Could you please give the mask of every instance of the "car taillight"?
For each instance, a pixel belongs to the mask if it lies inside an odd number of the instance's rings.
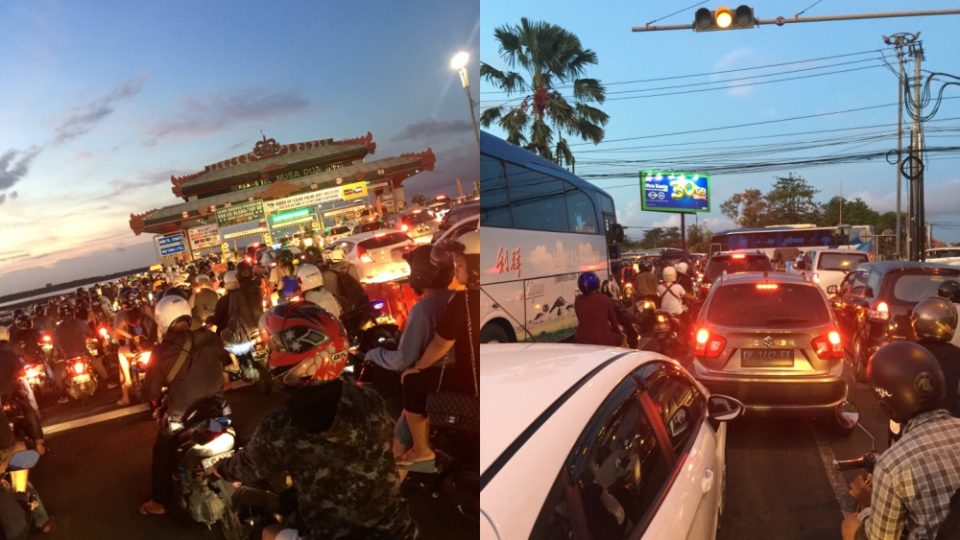
[[[756,284],[756,289],[759,290],[769,291],[770,290],[774,290],[778,289],[778,284],[774,283],[760,283]]]
[[[822,359],[843,359],[843,349],[840,334],[836,331],[830,331],[828,334],[815,338],[811,343],[818,357]]]
[[[360,260],[365,263],[374,263],[373,259],[366,253],[366,249],[362,246],[358,245],[357,248],[357,253]]]
[[[888,321],[890,317],[889,305],[884,301],[878,301],[868,311],[868,318],[872,320],[881,321]]]
[[[108,338],[109,334],[108,330],[104,327],[100,327],[98,331],[99,335],[104,338]]]
[[[81,374],[85,372],[86,367],[83,361],[77,361],[73,366],[73,371],[77,374]]]
[[[407,232],[409,229],[408,225],[406,224],[401,224],[400,228],[402,232]]]
[[[42,341],[45,343],[50,343],[52,340],[51,336],[47,334],[44,334],[42,337]]]
[[[720,336],[712,335],[710,331],[705,328],[700,328],[696,333],[694,339],[694,355],[709,358],[715,358],[720,356],[725,346],[725,339]]]
[[[732,254],[731,257],[734,260],[740,260],[745,259],[746,255],[744,254]]]

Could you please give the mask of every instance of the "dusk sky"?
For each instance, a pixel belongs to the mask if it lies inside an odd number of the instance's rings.
[[[597,52],[599,63],[585,74],[606,84],[608,101],[599,107],[610,115],[605,141],[599,145],[579,144],[573,147],[579,175],[622,173],[622,177],[591,180],[614,195],[621,223],[632,226],[679,225],[678,215],[641,212],[638,170],[742,162],[776,162],[896,149],[897,79],[881,59],[881,48],[892,65],[898,61],[881,37],[898,32],[920,32],[926,53],[923,69],[960,76],[960,15],[760,26],[750,30],[698,33],[688,30],[636,33],[630,30],[695,3],[674,1],[606,2],[589,7],[576,0],[527,1],[484,0],[481,12],[481,59],[500,69],[509,68],[500,57],[493,29],[504,24],[517,25],[522,17],[554,23],[577,35],[584,46]],[[820,190],[821,202],[841,193],[849,200],[858,196],[880,212],[895,209],[896,180],[894,167],[881,159],[872,162],[803,168],[785,166],[772,171],[712,175],[712,212],[698,218],[715,232],[735,226],[719,212],[720,205],[734,193],[753,187],[768,191],[776,177],[795,172]],[[937,239],[960,242],[960,152],[927,155],[925,208]],[[807,16],[956,8],[956,1],[849,1],[829,0],[810,7]],[[925,129],[927,147],[960,146],[960,85],[946,88],[940,109]],[[815,3],[811,0],[754,3],[756,18],[791,17]],[[481,109],[498,104],[506,99],[496,86],[481,84]],[[659,25],[692,24],[695,8],[654,23]],[[702,7],[717,9],[723,2],[705,2]],[[680,93],[703,88],[720,88],[716,91]],[[787,62],[791,64],[759,69],[745,69]],[[726,129],[733,124],[770,123]],[[806,115],[823,115],[806,119],[780,121]],[[632,229],[627,234],[639,237],[643,231]],[[491,126],[490,132],[502,136],[503,132]],[[910,120],[905,116],[905,131],[910,129]]]
[[[377,148],[374,159],[433,148],[438,158],[436,170],[406,180],[407,195],[455,192],[455,178],[461,176],[467,189],[478,176],[477,154],[466,97],[455,72],[449,70],[449,59],[458,49],[470,52],[472,81],[478,81],[479,4],[476,0],[391,2],[373,1],[327,2],[128,2],[120,0],[88,2],[37,1],[0,3],[0,141],[0,294],[156,263],[150,234],[135,236],[128,226],[129,215],[180,202],[171,192],[170,176],[196,172],[208,164],[249,152],[262,133],[281,144],[327,138],[354,138],[372,131]]]

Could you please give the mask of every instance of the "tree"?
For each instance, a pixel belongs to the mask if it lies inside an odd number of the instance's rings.
[[[813,198],[819,191],[808,184],[806,180],[801,177],[796,177],[791,173],[786,177],[777,177],[773,187],[766,195],[768,206],[768,216],[780,224],[817,223],[820,219],[820,206]]]
[[[645,231],[640,242],[641,248],[646,249],[669,247],[680,248],[680,234],[679,227],[653,227]]]
[[[704,225],[694,225],[687,226],[686,245],[687,251],[695,253],[708,253],[712,235],[711,231]]]
[[[518,106],[501,105],[484,110],[480,116],[481,125],[488,127],[495,122],[506,131],[508,142],[523,147],[560,164],[572,165],[576,162],[564,134],[569,134],[597,144],[603,140],[609,116],[590,103],[602,104],[605,100],[605,87],[596,79],[583,77],[588,66],[597,64],[597,55],[593,50],[583,48],[578,37],[559,26],[540,21],[531,21],[524,17],[518,25],[501,25],[494,32],[501,56],[511,68],[518,66],[526,72],[525,76],[517,71],[500,71],[482,61],[480,72],[482,78],[497,85],[509,96],[518,93],[526,94]]]
[[[721,205],[721,212],[742,227],[759,227],[766,224],[769,205],[765,197],[759,189],[748,189],[741,193],[736,193]]]
[[[858,198],[851,200],[844,199],[839,196],[835,196],[822,206],[821,217],[819,221],[819,225],[837,225],[841,224],[841,200],[842,202],[842,220],[843,224],[861,225],[870,224],[877,226],[880,215],[878,212],[870,208],[862,199]]]

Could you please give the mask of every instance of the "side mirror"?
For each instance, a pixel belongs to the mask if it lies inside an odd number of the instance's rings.
[[[835,408],[835,418],[838,425],[845,429],[853,429],[859,422],[860,416],[860,412],[856,405],[848,401],[843,401]]]
[[[826,292],[831,295],[833,295],[837,294],[838,290],[837,285],[831,285],[827,287]]]
[[[24,450],[14,453],[10,460],[9,465],[10,470],[20,470],[29,469],[35,466],[39,459],[39,453],[34,450]]]
[[[743,415],[745,408],[742,402],[734,398],[725,395],[717,394],[713,394],[708,398],[707,403],[708,414],[711,419],[722,422],[733,420]]]

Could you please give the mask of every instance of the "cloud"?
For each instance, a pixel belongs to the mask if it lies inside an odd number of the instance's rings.
[[[10,201],[15,200],[18,198],[18,191],[12,191],[9,194]]]
[[[35,146],[26,151],[20,151],[12,148],[8,150],[0,156],[0,190],[5,190],[12,187],[26,176],[32,162],[41,151],[41,149]]]
[[[78,107],[62,122],[55,128],[54,144],[63,144],[71,141],[91,131],[95,125],[112,114],[118,101],[134,96],[140,92],[147,79],[146,75],[126,82],[112,89],[109,94],[98,98]]]
[[[451,121],[445,122],[432,119],[428,119],[423,121],[407,125],[403,130],[390,140],[397,141],[415,139],[430,139],[463,133],[467,133],[473,130],[472,124],[462,120]]]
[[[733,50],[723,56],[714,64],[713,69],[714,72],[726,71],[734,68],[742,64],[744,60],[754,57],[755,53],[754,49],[741,47]],[[754,91],[754,86],[741,82],[733,82],[728,91],[728,95],[735,97],[742,97],[750,94]],[[731,75],[728,74],[718,74],[710,77],[716,81],[724,80]]]
[[[429,196],[439,194],[456,195],[456,178],[461,178],[465,194],[472,193],[474,181],[479,179],[479,152],[473,140],[469,144],[443,151],[434,149],[438,160],[434,171],[424,171],[404,181],[407,196],[411,197],[418,194]]]
[[[149,188],[164,185],[169,185],[169,180],[171,176],[177,176],[186,174],[186,171],[176,170],[165,170],[147,173],[144,173],[132,179],[126,180],[113,180],[108,183],[113,190],[107,197],[114,197],[122,195],[145,188]]]
[[[14,251],[0,252],[0,262],[5,262],[25,258],[30,256],[29,252],[18,250]]]
[[[209,135],[241,122],[255,120],[264,121],[306,109],[310,102],[300,91],[293,90],[287,91],[269,92],[265,89],[251,89],[230,93],[219,93],[206,98],[186,98],[180,102],[180,119],[157,124],[148,130],[148,139],[144,141],[144,145],[155,145],[163,138],[188,138]]]
[[[1,205],[5,202],[7,195],[4,193],[0,193],[0,205]]]

